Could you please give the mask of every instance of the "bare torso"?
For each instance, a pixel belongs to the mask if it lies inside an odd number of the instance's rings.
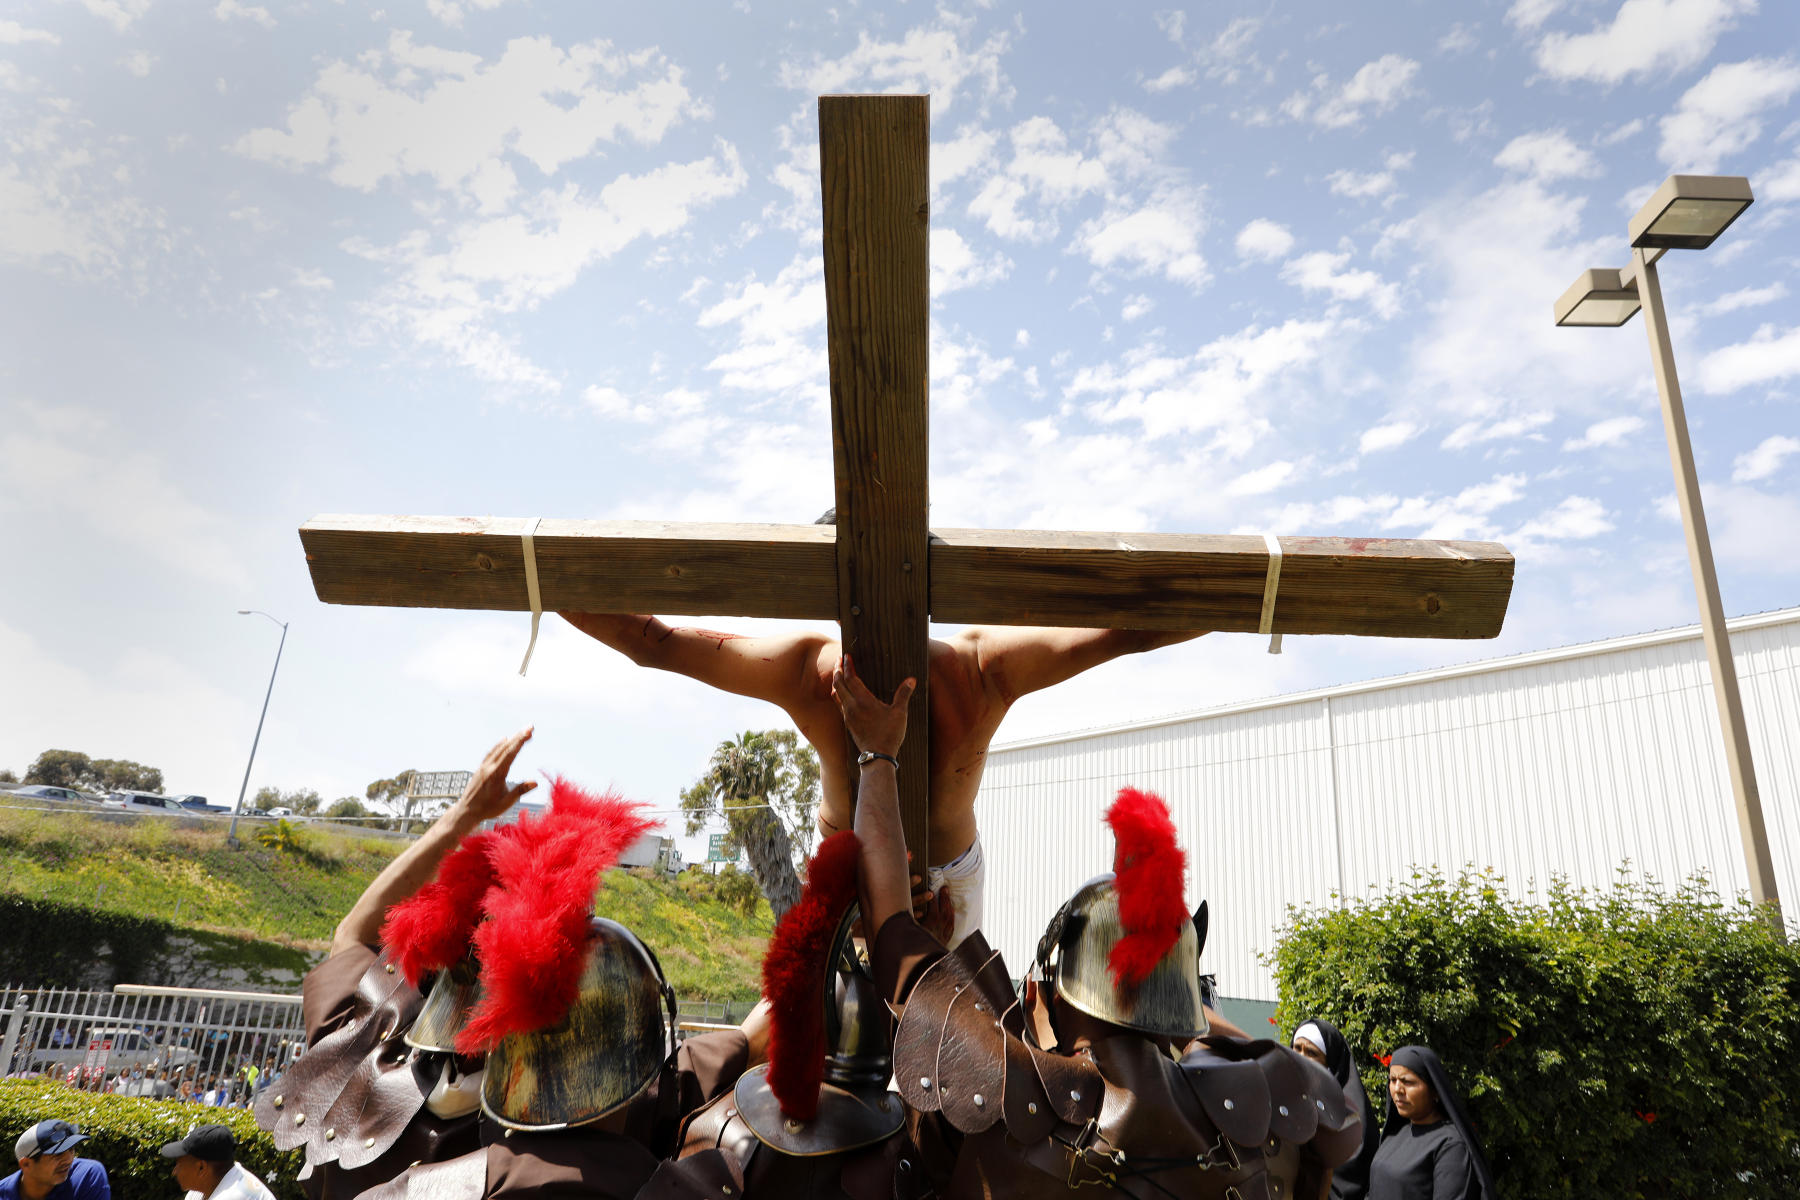
[[[1182,641],[1199,634],[1114,630],[975,627],[929,643],[930,795],[928,866],[947,864],[968,849],[977,834],[974,805],[990,743],[1014,700],[1117,657]],[[682,674],[727,691],[768,701],[782,707],[818,754],[821,767],[820,824],[829,831],[851,827],[850,755],[838,706],[831,694],[831,678],[841,655],[840,643],[819,633],[750,637],[670,625],[648,614],[562,613],[573,625],[640,664]]]

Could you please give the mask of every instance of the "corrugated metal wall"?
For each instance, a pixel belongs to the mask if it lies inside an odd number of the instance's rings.
[[[1493,867],[1520,893],[1558,873],[1578,884],[1608,886],[1623,863],[1672,885],[1701,870],[1729,894],[1747,887],[1743,856],[1703,644],[1696,629],[1628,638],[1227,708],[1176,720],[995,747],[976,803],[989,869],[984,930],[1015,972],[1023,972],[1049,915],[1083,880],[1110,867],[1111,841],[1101,816],[1117,786],[1128,783],[1158,791],[1169,801],[1190,856],[1189,904],[1209,899],[1213,926],[1204,961],[1225,995],[1273,1001],[1273,985],[1259,961],[1289,904],[1328,903],[1339,889],[1354,895],[1406,878],[1414,867]],[[1780,892],[1790,918],[1800,913],[1800,608],[1729,623]]]

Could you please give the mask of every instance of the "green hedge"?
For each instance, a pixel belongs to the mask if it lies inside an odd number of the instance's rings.
[[[60,1118],[75,1124],[90,1138],[78,1153],[97,1160],[106,1168],[115,1200],[165,1200],[179,1193],[170,1174],[172,1161],[159,1155],[163,1144],[183,1137],[194,1124],[223,1124],[231,1127],[239,1145],[238,1160],[266,1183],[280,1200],[302,1200],[304,1194],[293,1178],[304,1162],[301,1151],[278,1152],[247,1110],[210,1108],[176,1102],[84,1093],[56,1081],[0,1079],[0,1142],[8,1165],[12,1165],[10,1148],[23,1131],[42,1119]]]
[[[1281,996],[1276,1018],[1285,1032],[1313,1014],[1335,1021],[1364,1056],[1364,1079],[1379,1111],[1387,1073],[1373,1057],[1412,1042],[1434,1047],[1463,1088],[1504,1200],[1566,1197],[1800,1196],[1800,951],[1746,902],[1723,904],[1701,879],[1674,893],[1626,881],[1599,895],[1557,883],[1537,902],[1512,900],[1497,877],[1466,872],[1455,881],[1424,873],[1394,895],[1327,909],[1293,909],[1271,957]]]

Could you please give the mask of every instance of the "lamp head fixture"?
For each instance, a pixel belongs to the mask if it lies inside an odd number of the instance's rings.
[[[1639,311],[1641,305],[1636,279],[1617,269],[1595,269],[1584,272],[1556,302],[1554,307],[1555,325],[1563,326],[1616,327],[1624,324]]]
[[[1628,224],[1631,246],[1645,249],[1705,249],[1754,201],[1748,179],[1740,176],[1672,175],[1657,189]]]

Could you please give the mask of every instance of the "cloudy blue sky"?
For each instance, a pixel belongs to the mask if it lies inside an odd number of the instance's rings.
[[[1663,273],[1730,613],[1800,602],[1800,284],[1790,282],[1800,244],[1800,9],[1771,0],[1525,0],[1483,3],[1116,5],[544,5],[487,0],[387,4],[23,0],[0,17],[0,655],[0,765],[19,770],[52,745],[163,766],[171,789],[234,798],[279,632],[236,608],[263,608],[293,623],[251,786],[312,787],[333,798],[401,768],[465,768],[502,732],[537,722],[523,769],[560,769],[668,805],[722,736],[781,722],[779,713],[635,670],[549,617],[530,677],[515,676],[527,629],[520,615],[328,608],[314,599],[294,530],[316,512],[808,521],[831,501],[814,102],[823,91],[930,91],[933,123],[933,520],[952,526],[1494,538],[1518,555],[1518,583],[1504,636],[1491,644],[1295,639],[1275,658],[1253,637],[1218,637],[1113,667],[1019,706],[1004,739],[1690,622],[1695,611],[1641,321],[1616,331],[1554,329],[1550,304],[1583,268],[1624,264],[1626,219],[1670,171],[1748,174],[1759,201],[1711,252],[1671,254]]]

